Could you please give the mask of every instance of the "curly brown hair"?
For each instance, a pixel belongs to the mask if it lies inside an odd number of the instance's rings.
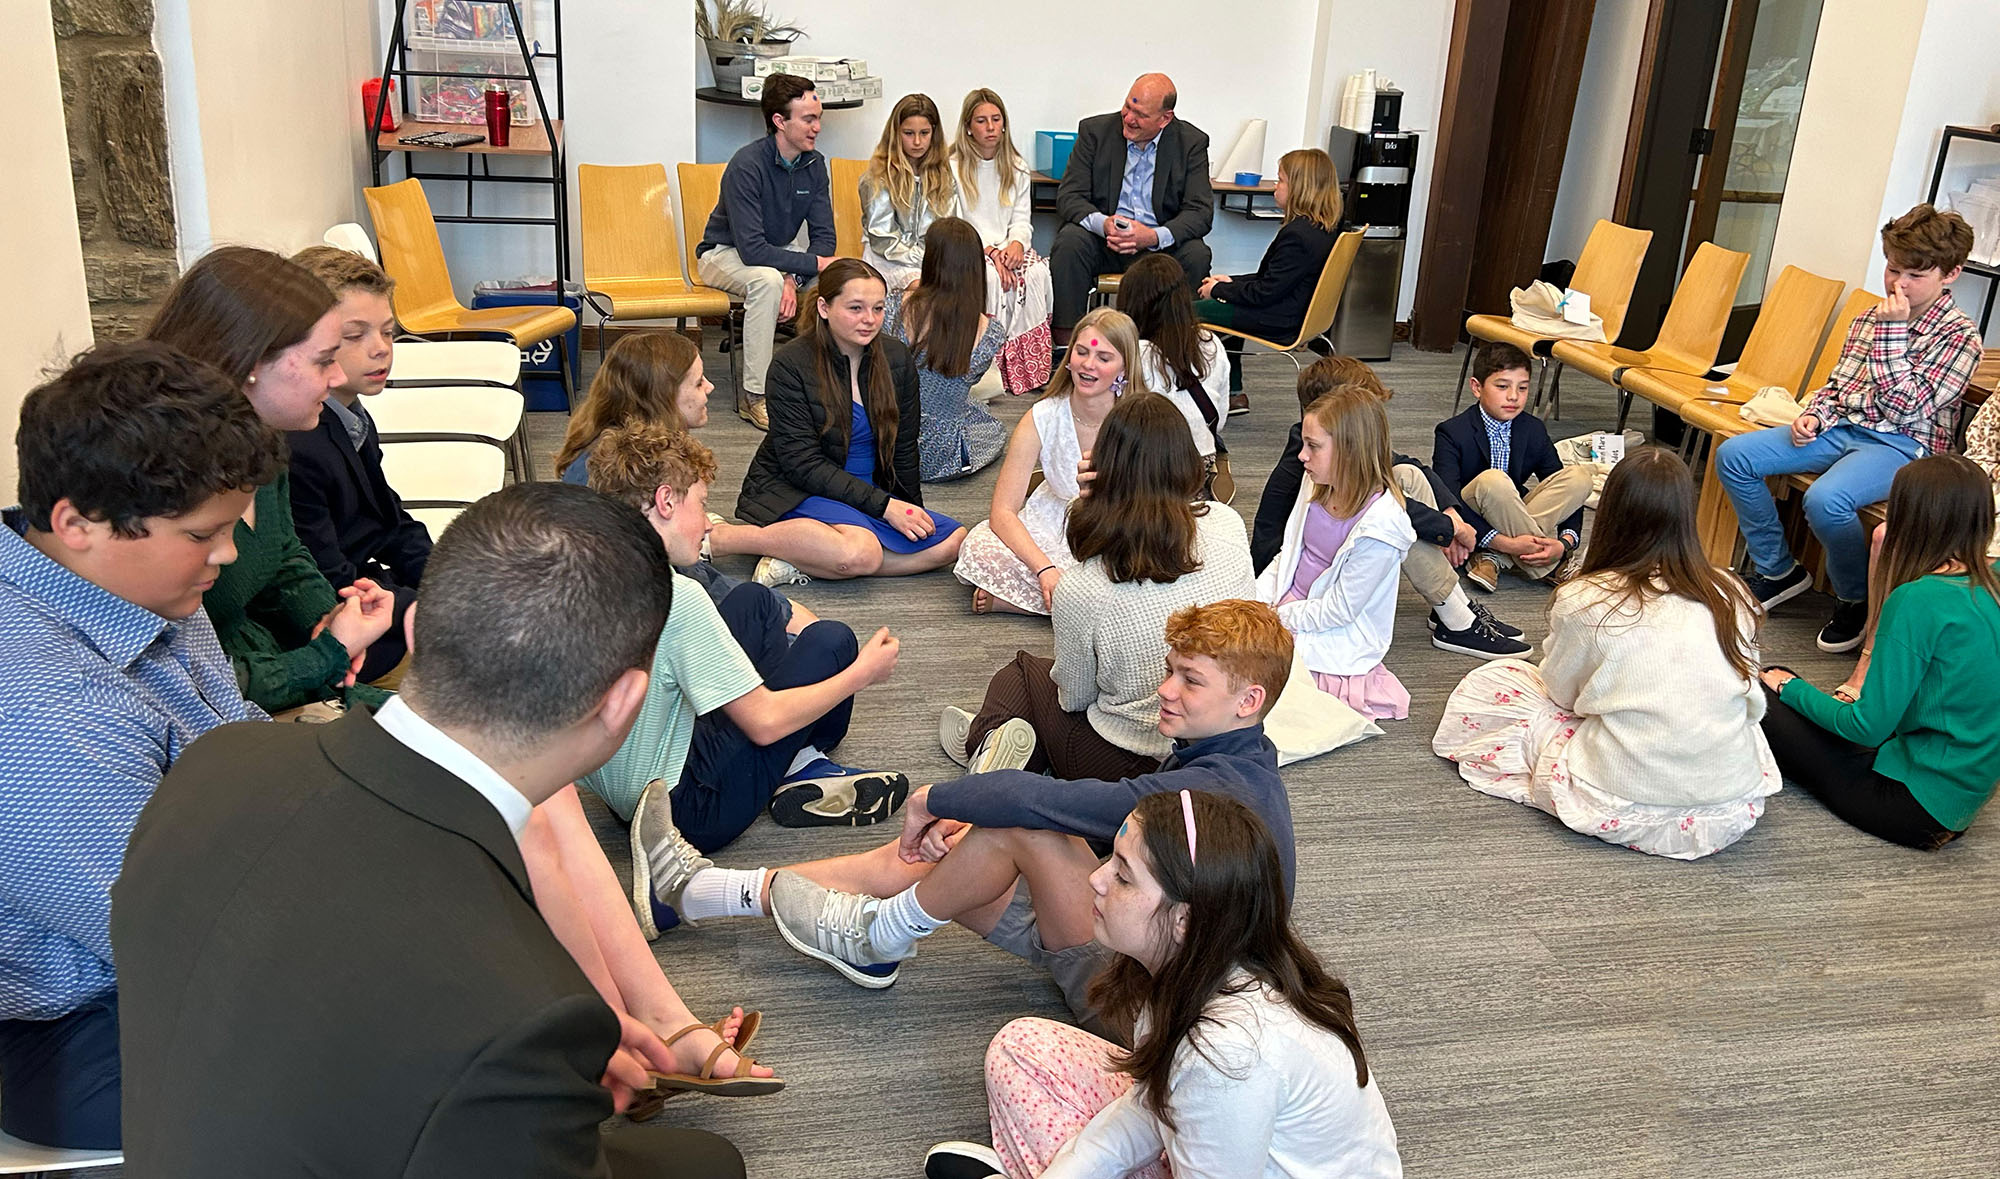
[[[1911,270],[1935,269],[1947,274],[1963,265],[1974,244],[1974,234],[1968,223],[1956,212],[1938,210],[1925,202],[1887,223],[1881,229],[1881,240],[1885,256],[1896,265]]]
[[[633,421],[606,431],[591,450],[587,463],[590,488],[643,509],[651,503],[656,489],[665,485],[681,496],[696,482],[714,483],[719,468],[711,450],[685,432],[655,423]]]

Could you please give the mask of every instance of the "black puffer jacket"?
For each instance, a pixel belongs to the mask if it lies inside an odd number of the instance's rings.
[[[886,336],[880,339],[897,397],[899,417],[892,467],[885,469],[878,463],[873,483],[864,482],[845,471],[851,424],[845,417],[829,430],[823,407],[813,391],[817,381],[816,341],[807,336],[794,340],[775,351],[766,380],[766,407],[770,426],[745,475],[736,510],[739,520],[765,526],[784,516],[813,494],[851,505],[871,517],[881,518],[891,497],[922,506],[918,443],[922,417],[917,371],[905,344]],[[864,387],[870,376],[865,353],[861,381]],[[847,382],[845,357],[840,360],[840,380]]]

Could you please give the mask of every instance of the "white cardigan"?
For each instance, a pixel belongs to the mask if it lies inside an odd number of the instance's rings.
[[[1173,1130],[1160,1125],[1133,1088],[1103,1107],[1053,1158],[1042,1179],[1115,1179],[1165,1154],[1176,1179],[1397,1179],[1402,1173],[1394,1128],[1372,1072],[1367,1087],[1356,1086],[1356,1063],[1344,1040],[1304,1019],[1266,988],[1256,985],[1241,994],[1217,996],[1203,1012],[1216,1022],[1202,1025],[1178,1049],[1169,1080]]]
[[[1615,593],[1594,578],[1576,580],[1555,591],[1540,671],[1551,701],[1580,718],[1568,752],[1570,775],[1603,793],[1646,806],[1693,806],[1722,803],[1760,791],[1764,737],[1760,725],[1767,703],[1756,677],[1740,677],[1728,663],[1716,639],[1710,611],[1692,599],[1662,594],[1638,610],[1617,603]],[[1747,634],[1753,621],[1745,615],[1738,623]]]
[[[1306,667],[1317,674],[1353,675],[1367,672],[1383,660],[1391,644],[1401,562],[1416,539],[1403,504],[1386,492],[1366,508],[1327,569],[1315,580],[1307,598],[1276,608],[1281,620],[1292,633]],[[1281,550],[1257,581],[1257,599],[1274,606],[1291,588],[1302,553],[1301,539],[1305,517],[1317,489],[1310,477],[1305,477],[1287,522]]]
[[[1150,341],[1141,339],[1140,344],[1142,371],[1146,387],[1167,397],[1187,420],[1198,451],[1205,459],[1216,454],[1216,440],[1192,395],[1174,384],[1157,347]],[[1218,427],[1227,423],[1229,374],[1226,351],[1218,336],[1203,331],[1200,336],[1201,348],[1209,369],[1202,385],[1218,415]]]

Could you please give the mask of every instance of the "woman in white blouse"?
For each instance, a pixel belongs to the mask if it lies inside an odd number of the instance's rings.
[[[1045,386],[1051,374],[1052,283],[1048,261],[1032,249],[1030,170],[1010,138],[1006,108],[997,92],[980,87],[968,93],[962,105],[958,137],[950,151],[957,178],[959,213],[979,231],[988,260],[986,313],[1003,324],[1006,337],[999,359],[1003,386],[1009,394],[1025,394]]]
[[[1091,992],[1110,1024],[1134,1029],[1130,1052],[1073,1027],[1040,1019],[1017,1019],[999,1032],[986,1054],[986,1081],[995,1150],[967,1143],[942,1143],[925,1161],[929,1179],[967,1179],[1000,1174],[1019,1179],[1111,1179],[1128,1175],[1180,1179],[1393,1179],[1402,1175],[1394,1129],[1356,1032],[1351,995],[1292,930],[1278,852],[1266,825],[1245,804],[1224,795],[1184,790],[1149,794],[1140,800],[1114,840],[1112,858],[1092,875],[1095,939],[1121,955],[1095,982]]]
[[[926,95],[913,92],[896,101],[859,187],[864,233],[863,259],[878,269],[892,295],[918,282],[923,261],[925,236],[933,220],[952,215],[958,198],[936,104]]]

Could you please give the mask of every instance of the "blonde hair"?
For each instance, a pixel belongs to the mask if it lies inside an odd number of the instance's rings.
[[[912,117],[922,117],[932,125],[932,139],[930,147],[920,162],[925,200],[935,215],[943,216],[951,214],[955,199],[950,162],[950,152],[944,142],[944,129],[938,109],[927,95],[916,93],[902,96],[893,107],[871,160],[864,182],[886,189],[897,211],[911,210],[918,178],[901,146],[899,133],[902,122]]]
[[[1392,461],[1389,426],[1382,402],[1369,390],[1359,385],[1349,384],[1336,387],[1319,397],[1305,411],[1305,418],[1312,421],[1330,436],[1333,453],[1332,482],[1317,488],[1313,499],[1333,516],[1344,519],[1356,515],[1375,493],[1387,491],[1400,505],[1405,501],[1391,473]]]
[[[1288,184],[1289,191],[1284,220],[1303,217],[1329,232],[1337,232],[1343,209],[1342,194],[1333,162],[1326,152],[1314,147],[1286,152],[1279,161],[1279,171]]]
[[[981,158],[970,144],[967,130],[978,107],[985,104],[995,105],[1003,119],[1003,133],[994,158],[1000,178],[1000,204],[1006,207],[1014,200],[1016,182],[1025,178],[1028,169],[1011,138],[1011,120],[1001,96],[989,88],[981,87],[968,92],[962,104],[957,136],[951,148],[951,155],[966,204],[970,205],[978,200],[976,170]]]
[[[1092,310],[1076,322],[1071,335],[1072,346],[1088,331],[1096,331],[1106,339],[1122,358],[1127,393],[1148,391],[1143,376],[1137,329],[1130,316],[1106,305]],[[1069,396],[1075,389],[1067,363],[1058,366],[1047,388],[1046,395],[1051,398]]]

